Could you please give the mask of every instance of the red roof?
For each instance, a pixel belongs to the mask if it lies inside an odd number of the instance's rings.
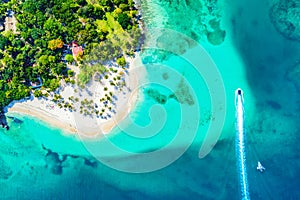
[[[83,50],[81,46],[79,46],[76,42],[72,42],[72,52],[74,57],[76,58],[79,56],[77,55],[82,55],[83,54]]]

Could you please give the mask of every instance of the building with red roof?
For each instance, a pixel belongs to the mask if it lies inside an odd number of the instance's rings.
[[[74,40],[72,43],[72,53],[75,60],[77,60],[77,58],[82,56],[83,54],[83,48],[76,43]]]

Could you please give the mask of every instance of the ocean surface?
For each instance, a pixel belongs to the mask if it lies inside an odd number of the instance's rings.
[[[270,0],[265,1],[253,0],[235,1],[223,0],[208,9],[204,5],[204,1],[192,0],[181,1],[153,0],[145,0],[140,3],[148,39],[156,38],[156,47],[148,43],[141,54],[143,65],[147,71],[147,77],[141,81],[139,99],[135,109],[125,121],[115,128],[110,136],[92,141],[84,141],[34,118],[13,113],[7,114],[23,121],[8,119],[11,131],[0,130],[0,199],[187,199],[241,199],[240,185],[235,145],[236,138],[234,92],[239,86],[244,91],[246,138],[245,142],[249,192],[251,199],[300,199],[299,187],[300,183],[299,134],[299,93],[293,82],[285,75],[300,59],[300,43],[283,37],[274,27],[270,20],[270,9],[275,2]],[[220,21],[220,28],[227,32],[224,41],[217,46],[208,41],[204,32],[209,17],[217,17]],[[267,170],[263,174],[255,169],[259,160]]]

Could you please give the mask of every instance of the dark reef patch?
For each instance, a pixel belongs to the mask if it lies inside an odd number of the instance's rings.
[[[166,103],[168,99],[166,95],[162,94],[157,90],[150,88],[145,91],[147,95],[153,99],[158,103],[160,104],[164,104]]]
[[[3,129],[4,128],[7,130],[9,130],[10,126],[9,128],[5,114],[2,107],[1,109],[0,107],[0,123]]]
[[[0,157],[0,179],[7,179],[12,175],[12,171],[8,164]]]
[[[63,170],[62,163],[63,162],[60,158],[58,153],[54,152],[49,149],[46,149],[43,145],[43,150],[44,148],[47,152],[45,156],[46,167],[49,168],[52,173],[58,175],[62,174]]]
[[[219,45],[223,43],[225,39],[226,35],[226,32],[220,28],[220,21],[215,19],[213,19],[209,21],[209,23],[210,27],[214,30],[212,31],[207,31],[207,38],[210,43],[214,45]]]
[[[162,104],[166,104],[169,99],[173,99],[181,104],[193,105],[195,103],[193,98],[190,92],[189,86],[187,84],[184,79],[181,79],[174,93],[168,95],[162,94],[157,90],[152,88],[146,89],[145,92],[150,98],[154,99],[157,103]]]
[[[6,117],[10,119],[13,121],[13,122],[19,124],[23,123],[23,121],[15,117],[9,116]]]
[[[268,100],[265,102],[275,110],[280,110],[282,107],[280,104],[275,101],[271,100]]]
[[[50,171],[54,174],[59,175],[63,173],[63,165],[67,158],[78,159],[83,159],[83,163],[87,166],[89,166],[95,168],[98,166],[98,162],[96,159],[73,155],[71,154],[60,154],[49,149],[42,145],[42,147],[46,152],[45,159],[46,163],[46,167],[50,169]]]
[[[271,20],[275,27],[278,32],[288,39],[300,41],[300,25],[299,21],[300,11],[300,1],[298,0],[293,0],[285,1],[287,0],[282,0],[275,4],[274,5],[270,10],[270,16]]]
[[[97,160],[84,158],[84,164],[91,167],[96,168],[98,165],[98,161]]]
[[[163,79],[165,80],[169,79],[169,77],[168,73],[163,73],[162,76]]]
[[[174,94],[174,95],[170,96],[172,97],[180,103],[183,104],[193,105],[194,104],[194,100],[190,92],[189,86],[187,84],[184,80],[185,79],[181,79]],[[175,97],[177,98],[174,98]]]

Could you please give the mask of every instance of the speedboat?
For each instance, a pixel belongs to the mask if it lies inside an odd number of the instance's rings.
[[[243,104],[244,102],[244,94],[241,88],[237,88],[239,89],[236,89],[235,94],[235,105],[238,106],[239,102]]]

